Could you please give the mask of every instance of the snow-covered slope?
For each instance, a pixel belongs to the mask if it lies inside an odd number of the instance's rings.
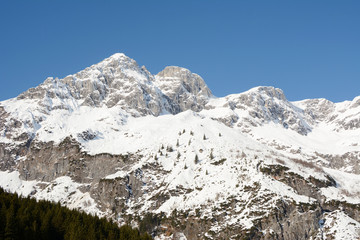
[[[246,92],[219,98],[214,97],[200,76],[180,67],[167,67],[157,75],[153,75],[124,54],[115,54],[101,62],[63,79],[48,78],[44,83],[23,93],[16,98],[0,102],[0,185],[8,190],[42,199],[48,199],[98,215],[112,217],[120,223],[126,222],[135,224],[133,215],[151,212],[162,219],[161,224],[153,227],[156,237],[176,236],[194,239],[205,237],[211,239],[244,237],[274,239],[317,239],[333,236],[337,239],[355,239],[359,237],[360,189],[359,147],[360,143],[360,110],[359,97],[343,103],[333,103],[324,99],[313,99],[295,102],[288,101],[282,90],[272,87],[256,87]],[[354,226],[343,234],[337,234],[347,225]]]

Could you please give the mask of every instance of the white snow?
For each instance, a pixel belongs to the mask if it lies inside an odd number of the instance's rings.
[[[27,181],[21,180],[19,176],[20,176],[19,172],[15,171],[11,172],[5,171],[0,171],[0,186],[4,189],[11,192],[15,192],[20,195],[25,196],[26,196],[30,195],[33,191],[37,189],[36,184],[37,186],[38,181]]]
[[[336,200],[345,201],[354,204],[360,204],[360,175],[348,173],[341,171],[328,168],[323,169],[336,180],[337,186],[333,187],[322,188],[321,191],[323,195],[327,197],[328,200]]]
[[[100,216],[100,217],[104,216],[104,213],[98,209],[94,200],[93,200],[88,192],[83,193],[79,189],[82,185],[71,180],[71,178],[66,176],[60,177],[51,182],[29,181],[21,180],[19,172],[15,171],[11,172],[5,171],[0,171],[0,187],[1,187],[10,192],[14,192],[25,197],[29,196],[33,197],[38,200],[42,199],[55,202],[59,202],[63,205],[68,207],[71,209],[78,209],[90,214]]]
[[[360,239],[360,223],[356,221],[348,216],[343,212],[339,210],[334,211],[329,213],[325,213],[324,224],[322,228],[322,232],[318,234],[317,239],[327,239],[346,240],[350,240]]]

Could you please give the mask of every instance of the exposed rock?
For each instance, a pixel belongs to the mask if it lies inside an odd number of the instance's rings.
[[[190,109],[194,111],[199,111],[203,109],[208,100],[208,98],[212,96],[211,92],[206,85],[203,79],[199,75],[192,73],[186,69],[174,66],[169,66],[162,71],[156,75],[156,84],[170,99],[176,106],[179,106],[179,111],[184,111]]]
[[[105,154],[90,155],[81,151],[79,143],[69,137],[57,145],[52,142],[32,142],[25,155],[22,155],[26,159],[20,162],[18,167],[23,178],[27,180],[34,180],[36,179],[49,182],[60,176],[71,176],[76,182],[83,183],[89,183],[100,180],[102,178],[115,172],[117,168],[122,168],[133,161],[134,156],[128,155],[114,155],[103,153]]]
[[[51,78],[46,79],[44,83],[35,88],[32,88],[19,95],[18,100],[29,99],[36,99],[41,100],[43,106],[47,106],[50,110],[63,109],[69,109],[70,111],[79,106],[83,106],[100,107],[104,105],[110,108],[115,106],[119,106],[124,109],[129,111],[135,116],[153,115],[157,116],[163,112],[168,112],[174,114],[190,109],[197,111],[201,110],[211,95],[210,91],[201,77],[192,73],[186,69],[175,67],[168,67],[158,74],[158,84],[154,84],[154,76],[144,67],[139,67],[136,61],[122,54],[115,54],[99,63],[85,69],[76,74],[67,76],[63,79]],[[160,83],[169,80],[173,82],[170,90],[169,85]],[[54,105],[53,102],[61,102],[61,105]],[[67,101],[62,101],[67,98],[71,103]],[[136,113],[130,111],[136,109]]]
[[[242,117],[245,122],[238,123],[240,127],[253,126],[261,126],[270,122],[273,122],[277,124],[281,124],[284,128],[293,130],[302,135],[306,135],[313,130],[311,126],[313,122],[312,119],[307,117],[302,110],[295,106],[287,100],[282,90],[272,87],[257,87],[243,93],[230,95],[225,97],[226,103],[223,107],[227,107],[236,112],[238,110],[246,110],[250,118]],[[206,109],[213,109],[216,107],[210,103],[206,105]]]

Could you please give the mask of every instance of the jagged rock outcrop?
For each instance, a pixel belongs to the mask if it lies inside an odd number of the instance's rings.
[[[340,103],[334,103],[328,100],[324,99],[308,99],[294,103],[305,110],[303,111],[317,123],[325,123],[331,126],[335,131],[348,130],[355,130],[360,128],[360,113],[359,115],[360,104],[359,106],[360,98],[356,97],[351,101],[347,101]]]
[[[190,109],[194,111],[199,111],[203,109],[208,100],[212,95],[210,89],[206,85],[203,79],[199,75],[192,73],[186,69],[174,66],[169,66],[162,71],[156,75],[156,84],[171,100],[178,107],[180,112]]]
[[[225,97],[226,102],[222,105],[234,111],[233,115],[225,121],[229,121],[235,124],[237,120],[241,120],[236,124],[240,127],[257,126],[261,126],[270,122],[273,122],[277,124],[281,124],[284,128],[293,130],[302,135],[306,135],[312,130],[313,120],[305,115],[303,110],[295,106],[287,100],[282,90],[272,87],[257,87],[243,93],[230,95]],[[219,103],[213,101],[206,105],[206,109],[214,109]],[[247,110],[248,116],[239,117],[237,111],[243,115],[243,110]]]
[[[76,182],[83,183],[90,183],[98,180],[116,171],[113,169],[124,167],[126,161],[130,164],[132,157],[128,155],[124,156],[120,155],[105,154],[89,155],[81,150],[78,142],[70,138],[66,138],[59,144],[55,144],[52,142],[32,142],[28,149],[26,151],[25,160],[20,162],[18,166],[22,177],[27,180],[33,180],[40,179],[43,181],[49,182],[61,176],[71,176]]]
[[[44,83],[37,87],[28,90],[17,97],[18,100],[27,99],[35,99],[49,111],[59,109],[73,110],[81,106],[100,107],[104,105],[110,108],[115,106],[119,106],[135,116],[153,115],[157,116],[163,112],[174,114],[190,109],[196,111],[201,110],[211,94],[205,83],[199,75],[191,73],[189,70],[177,67],[167,67],[161,72],[157,76],[158,81],[154,84],[155,77],[144,67],[140,67],[134,60],[122,54],[115,54],[99,63],[85,69],[75,74],[67,76],[63,79],[51,78],[46,79]],[[171,85],[167,83],[171,80]]]
[[[328,100],[324,99],[306,99],[308,100],[301,101],[301,105],[304,106],[304,112],[314,120],[318,122],[329,120],[328,117],[329,119],[330,114],[334,112],[335,110],[335,104],[332,102]]]

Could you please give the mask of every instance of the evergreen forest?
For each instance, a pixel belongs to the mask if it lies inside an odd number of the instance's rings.
[[[123,240],[147,240],[152,238],[147,233],[141,234],[138,230],[126,225],[121,227],[114,223],[108,220],[63,207],[58,202],[57,204],[43,200],[38,201],[30,197],[24,198],[12,193],[9,193],[0,188],[0,239],[12,240],[19,239],[23,240],[32,239],[40,240],[41,239],[49,239],[58,240],[62,239],[77,240],[91,240],[100,239]]]

